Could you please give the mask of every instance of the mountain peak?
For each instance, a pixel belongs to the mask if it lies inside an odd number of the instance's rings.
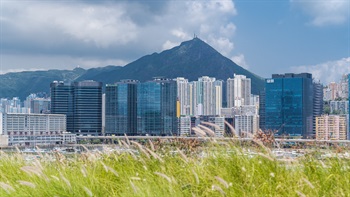
[[[198,37],[194,37],[193,39],[183,42],[178,46],[162,52],[144,56],[122,67],[110,66],[111,67],[95,68],[85,70],[81,68],[76,68],[72,71],[62,70],[54,70],[43,72],[18,73],[17,76],[11,76],[11,80],[8,80],[9,75],[0,75],[0,81],[1,93],[0,97],[11,97],[18,96],[24,98],[31,93],[40,92],[44,91],[49,93],[49,84],[54,80],[60,80],[64,81],[89,79],[105,83],[112,83],[124,79],[134,79],[142,82],[150,80],[156,76],[163,76],[167,78],[171,78],[182,77],[186,78],[190,81],[196,81],[199,77],[206,76],[215,77],[216,79],[225,80],[231,77],[235,74],[239,74],[244,75],[251,79],[252,85],[252,93],[256,94],[265,87],[263,79],[239,66],[229,59],[223,56],[212,47]]]
[[[193,39],[182,42],[179,47],[184,46],[191,46],[198,45],[209,46],[210,48],[210,45],[209,45],[205,42],[199,38],[198,37],[194,37]]]
[[[180,45],[173,48],[163,52],[167,53],[171,53],[173,57],[179,56],[183,56],[183,58],[191,58],[189,57],[196,58],[200,58],[204,56],[216,56],[220,54],[213,48],[208,44],[199,38],[198,37],[194,37],[193,39],[186,41],[182,42]]]

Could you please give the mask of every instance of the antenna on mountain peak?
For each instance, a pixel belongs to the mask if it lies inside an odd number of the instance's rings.
[[[194,32],[194,38],[197,38],[197,36]]]

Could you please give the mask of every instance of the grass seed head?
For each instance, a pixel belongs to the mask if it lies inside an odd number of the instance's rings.
[[[71,189],[71,187],[72,189],[71,184],[68,179],[66,179],[61,173],[60,176],[61,178],[67,186]]]
[[[37,187],[36,186],[34,183],[26,181],[18,180],[17,182],[22,185],[27,186],[33,188]]]
[[[185,162],[188,163],[188,159],[186,155],[177,147],[177,150],[180,155]]]
[[[9,194],[12,192],[16,191],[15,190],[12,186],[3,182],[0,182],[0,187],[3,189]]]
[[[296,193],[297,193],[299,197],[306,197],[306,195],[301,192],[297,190]]]
[[[173,183],[172,182],[171,178],[164,174],[159,172],[154,172],[155,174],[162,177],[168,181],[169,183]]]
[[[227,195],[225,193],[220,186],[216,185],[212,185],[212,190],[215,191],[219,191],[222,196],[223,196]]]
[[[139,177],[130,177],[131,180],[141,180],[141,178]]]
[[[219,181],[224,187],[229,188],[229,184],[222,178],[218,176],[215,176],[215,179]]]
[[[87,196],[92,197],[93,195],[92,191],[86,187],[84,186],[83,188],[84,190],[87,195]]]
[[[134,184],[130,179],[130,184],[135,194],[136,193],[137,193],[138,188],[134,185]]]
[[[20,168],[20,169],[30,175],[33,175],[34,174],[40,177],[43,176],[43,173],[41,169],[39,168],[37,168],[33,166],[24,166]]]
[[[82,165],[80,170],[83,176],[86,177],[87,177],[87,171],[85,167],[83,166]]]
[[[315,187],[308,179],[304,178],[301,179],[312,189],[316,188]]]
[[[153,143],[150,139],[148,140],[152,151],[155,151],[155,148]]]

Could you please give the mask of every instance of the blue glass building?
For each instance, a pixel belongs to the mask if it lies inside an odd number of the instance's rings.
[[[102,83],[93,81],[84,81],[71,83],[69,84],[55,81],[50,85],[51,89],[51,113],[56,114],[63,114],[67,115],[67,131],[78,134],[85,135],[102,135]]]
[[[66,129],[71,132],[74,130],[74,126],[73,105],[73,86],[69,83],[65,83],[61,81],[60,82],[56,81],[55,81],[50,84],[51,96],[51,113],[54,114],[65,114],[66,116]]]
[[[266,90],[265,95],[265,128],[275,131],[277,136],[301,137],[306,138],[312,137],[313,103],[313,90],[312,75],[308,73],[296,74],[287,73],[283,75],[275,74],[270,79],[266,79],[265,86]]]
[[[139,84],[137,90],[137,121],[138,119],[137,128],[138,134],[147,135],[177,135],[178,121],[176,114],[177,88],[176,81],[169,79],[156,78],[155,80]]]
[[[106,124],[105,131],[106,135],[125,135],[123,134],[132,135],[139,135],[137,132],[137,87],[138,81],[132,80],[124,80],[114,84],[106,84]]]
[[[87,81],[75,82],[72,84],[74,88],[73,101],[74,126],[73,133],[78,133],[82,135],[102,135],[102,84],[103,83],[89,80]]]

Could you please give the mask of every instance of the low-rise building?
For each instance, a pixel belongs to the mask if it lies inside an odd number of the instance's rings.
[[[207,115],[209,116],[181,116],[179,119],[179,135],[182,136],[188,136],[195,135],[193,129],[193,128],[197,128],[204,131],[205,133],[205,130],[210,130],[215,133],[215,137],[222,137],[224,136],[225,126],[225,118],[221,116],[211,116]]]
[[[21,145],[19,146],[28,145],[28,146],[35,145],[40,145],[57,144],[77,142],[74,134],[66,133],[66,116],[61,114],[36,114],[8,113],[0,113],[0,135],[8,136],[8,145]]]
[[[251,114],[249,115],[236,115],[235,118],[235,122],[234,126],[236,133],[237,136],[252,138],[254,134],[256,134],[259,128],[259,116],[255,114]]]

